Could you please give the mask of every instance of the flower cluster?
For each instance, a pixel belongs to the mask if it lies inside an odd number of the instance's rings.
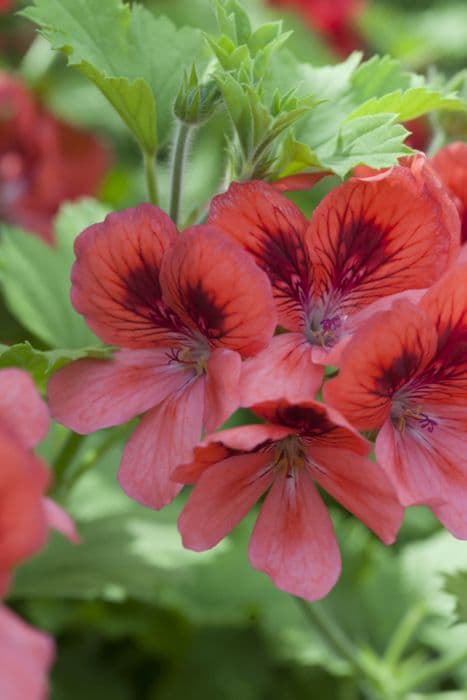
[[[37,233],[47,241],[52,242],[51,222],[62,201],[96,193],[109,164],[109,156],[105,147],[93,136],[55,117],[42,106],[22,82],[7,73],[0,73],[0,220],[21,226],[32,232]]]
[[[395,539],[406,505],[426,503],[455,535],[467,537],[463,514],[465,469],[457,457],[465,440],[465,392],[467,373],[467,268],[459,262],[460,222],[457,206],[425,157],[418,155],[387,171],[349,180],[326,195],[309,220],[277,189],[261,181],[235,183],[212,201],[206,225],[195,226],[179,235],[172,221],[160,210],[147,204],[115,214],[82,232],[75,244],[76,260],[72,273],[72,302],[101,340],[119,347],[112,360],[82,359],[58,371],[49,383],[49,401],[54,418],[80,433],[88,433],[145,414],[125,448],[118,478],[126,493],[144,505],[158,509],[173,499],[184,483],[195,485],[178,523],[185,546],[197,550],[209,549],[222,539],[267,492],[250,543],[251,565],[267,573],[278,587],[310,600],[320,598],[332,588],[340,572],[339,553],[331,523],[314,481],[389,544]],[[259,423],[215,432],[239,406],[250,408]],[[371,443],[357,430],[380,431],[376,440],[376,462],[370,458]],[[324,383],[326,365],[338,376]]]
[[[45,436],[48,430],[49,418],[47,406],[39,396],[29,375],[19,369],[2,369],[0,373],[0,511],[0,599],[7,593],[14,568],[43,547],[51,527],[61,531],[72,541],[77,542],[78,538],[71,520],[46,494],[49,483],[49,474],[44,464],[31,451]],[[53,642],[47,635],[30,627],[5,607],[0,604],[0,697],[15,700],[27,698],[45,698],[47,693],[47,671],[53,659]]]

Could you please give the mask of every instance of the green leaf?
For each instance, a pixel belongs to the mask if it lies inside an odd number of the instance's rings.
[[[411,153],[411,149],[403,144],[408,132],[402,125],[395,123],[395,116],[390,114],[376,114],[356,118],[348,122],[344,122],[340,128],[329,155],[326,152],[330,144],[326,144],[326,147],[316,149],[322,167],[330,170],[343,177],[353,168],[361,163],[375,168],[389,167],[395,164],[398,158]]]
[[[30,373],[41,391],[45,391],[49,379],[52,373],[69,363],[82,358],[92,358],[103,359],[111,357],[111,349],[106,347],[91,347],[72,350],[65,350],[59,349],[48,351],[36,350],[28,341],[10,346],[0,345],[0,368],[15,367],[22,369]]]
[[[99,341],[88,328],[83,318],[74,311],[70,299],[70,271],[74,260],[73,243],[76,236],[83,228],[104,218],[109,209],[94,200],[86,199],[76,204],[65,204],[55,222],[56,244],[53,248],[34,235],[8,226],[3,226],[0,244],[0,284],[9,310],[28,330],[50,347],[78,348],[97,345]]]
[[[460,111],[465,112],[467,107],[455,96],[444,96],[440,92],[423,87],[414,87],[405,91],[397,90],[378,98],[374,97],[355,109],[346,119],[349,120],[364,116],[386,112],[397,114],[399,120],[404,121],[410,120],[428,112],[436,110]]]
[[[210,553],[202,555],[183,549],[175,525],[158,521],[157,514],[139,509],[138,514],[132,512],[112,514],[85,522],[76,522],[82,543],[75,546],[61,536],[53,536],[46,550],[17,569],[12,597],[59,598],[123,600],[129,598],[153,602],[161,583],[172,586],[177,579],[177,570],[188,565],[204,568],[202,563],[217,555]]]
[[[157,144],[166,141],[172,124],[172,106],[184,72],[202,53],[202,35],[198,30],[191,28],[178,29],[165,17],[156,18],[147,9],[135,3],[132,7],[116,0],[35,0],[34,5],[23,14],[36,23],[55,49],[60,49],[67,55],[69,64],[75,66],[96,84],[110,101],[132,131],[146,152],[153,154]],[[156,104],[157,108],[157,134],[156,129]]]
[[[456,613],[458,621],[462,623],[467,623],[467,569],[459,572],[446,576],[445,583],[445,591],[455,597],[456,601]]]
[[[283,176],[296,173],[307,167],[319,167],[328,169],[343,177],[356,165],[362,163],[379,168],[396,164],[398,158],[411,151],[403,144],[407,132],[395,122],[407,120],[435,109],[465,111],[465,103],[454,94],[446,94],[427,85],[423,77],[409,72],[398,61],[388,57],[375,57],[361,64],[361,55],[355,52],[341,64],[316,68],[307,64],[298,63],[289,52],[283,50],[273,57],[269,72],[264,82],[265,93],[272,95],[274,90],[281,90],[285,84],[296,86],[297,95],[313,93],[318,104],[299,123],[294,136],[287,135],[278,164],[278,175]]]

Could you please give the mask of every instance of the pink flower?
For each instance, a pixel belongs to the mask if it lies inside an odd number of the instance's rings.
[[[252,410],[268,423],[261,425],[251,425],[213,434],[196,448],[193,461],[176,469],[174,478],[185,483],[195,483],[194,489],[179,519],[179,527],[185,547],[199,551],[213,547],[236,526],[264,493],[268,491],[253,532],[249,552],[251,565],[268,574],[278,588],[310,600],[321,598],[333,587],[340,573],[340,556],[330,518],[314,485],[315,481],[368,526],[387,544],[392,543],[402,520],[403,512],[383,472],[367,458],[371,446],[337,412],[313,400],[294,405],[281,401],[272,401],[253,406]]]
[[[74,541],[78,540],[72,521],[58,506],[44,497],[49,483],[49,474],[45,466],[30,450],[46,436],[49,422],[47,407],[40,397],[29,375],[19,369],[2,369],[0,376],[0,597],[6,593],[10,579],[11,571],[20,563],[40,550],[47,539],[49,527],[55,527]]]
[[[39,103],[25,85],[7,73],[0,73],[0,219],[36,232],[48,242],[52,242],[51,222],[61,202],[88,194],[95,194],[109,165],[108,152],[96,138],[54,117]]]
[[[376,458],[392,481],[402,505],[425,504],[456,537],[467,538],[467,457],[465,449],[467,425],[467,265],[455,265],[425,294],[417,306],[401,300],[390,310],[374,316],[354,337],[344,351],[339,376],[325,385],[324,394],[327,400],[347,417],[358,429],[369,430],[380,429],[376,442]]]
[[[368,179],[352,179],[335,189],[323,199],[308,222],[298,208],[269,185],[262,182],[233,183],[227,192],[214,198],[210,209],[209,222],[222,230],[246,249],[270,278],[277,306],[279,325],[289,332],[275,337],[269,347],[245,364],[242,381],[242,403],[247,404],[282,396],[294,401],[314,394],[321,384],[324,364],[338,364],[342,345],[382,301],[407,290],[425,288],[438,279],[457,254],[459,247],[459,221],[455,206],[422,157],[418,156],[406,167],[396,167]]]
[[[0,606],[0,697],[4,700],[45,700],[48,694],[47,674],[54,657],[54,644],[52,639],[47,635],[29,626],[5,607]]]
[[[174,497],[181,487],[169,479],[172,468],[188,459],[203,430],[212,431],[224,422],[239,405],[239,383],[241,359],[256,353],[267,345],[275,328],[276,316],[269,280],[244,251],[211,226],[193,227],[180,236],[167,215],[149,204],[107,216],[104,223],[91,226],[78,237],[75,248],[77,258],[72,275],[72,302],[102,341],[123,347],[112,361],[81,360],[66,367],[53,376],[49,385],[50,406],[56,419],[82,434],[125,422],[141,413],[145,415],[125,448],[119,475],[120,483],[129,495],[145,505],[160,508]]]
[[[439,150],[431,160],[433,166],[447,188],[452,195],[458,208],[462,224],[462,243],[467,243],[467,143],[461,142],[454,142]]]

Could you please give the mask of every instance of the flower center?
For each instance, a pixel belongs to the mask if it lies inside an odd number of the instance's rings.
[[[297,436],[289,436],[277,442],[275,449],[273,464],[273,468],[277,471],[284,471],[288,478],[292,478],[294,470],[302,468],[306,465],[308,458],[303,446],[302,440]]]
[[[391,417],[396,427],[400,433],[404,433],[407,428],[415,429],[420,428],[430,433],[434,433],[433,432],[438,423],[434,418],[422,411],[422,405],[412,406],[401,402],[395,401],[391,411]]]
[[[338,300],[330,296],[319,299],[313,299],[311,307],[306,315],[305,326],[305,336],[310,344],[319,346],[325,348],[331,348],[340,340],[343,329],[343,323],[345,319],[340,310]]]
[[[196,376],[202,375],[206,372],[210,351],[206,338],[196,337],[192,336],[184,346],[171,349],[167,354],[169,358],[169,363],[177,363],[187,370],[193,371]]]

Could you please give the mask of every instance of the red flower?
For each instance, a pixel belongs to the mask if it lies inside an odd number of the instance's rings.
[[[29,375],[19,369],[2,369],[0,376],[0,597],[6,593],[12,569],[39,550],[44,545],[50,527],[55,527],[76,542],[77,536],[71,521],[63,511],[44,496],[49,483],[49,475],[44,465],[30,451],[47,433],[49,420],[47,407],[38,394]]]
[[[57,119],[38,103],[26,87],[15,78],[3,73],[0,77],[0,219],[16,224],[39,234],[47,241],[52,241],[51,222],[62,201],[96,193],[108,166],[108,153],[95,137]]]
[[[324,36],[338,53],[345,56],[352,51],[363,47],[363,41],[355,27],[355,21],[364,9],[365,4],[364,0],[270,0],[271,4],[296,10],[310,27]]]
[[[358,428],[366,430],[381,429],[376,441],[376,457],[396,487],[399,498],[404,505],[426,504],[455,536],[467,538],[467,515],[465,507],[467,495],[467,457],[465,450],[467,423],[467,264],[455,266],[424,295],[418,306],[405,301],[397,302],[391,310],[376,315],[356,334],[343,353],[341,370],[338,378],[327,383],[324,389],[326,399],[337,408]]]
[[[56,418],[81,434],[122,423],[139,414],[148,411],[125,448],[119,478],[125,491],[143,504],[159,508],[171,500],[180,488],[170,480],[170,473],[177,464],[187,460],[203,429],[213,431],[239,406],[239,382],[241,359],[254,354],[267,345],[274,331],[276,316],[269,280],[242,249],[211,226],[193,227],[180,236],[168,216],[150,204],[108,216],[104,223],[91,226],[78,237],[75,248],[77,258],[72,275],[72,302],[94,331],[103,341],[126,348],[116,353],[114,361],[81,360],[66,367],[53,376],[49,386],[50,405]]]
[[[48,694],[47,672],[54,658],[54,647],[53,640],[47,635],[31,627],[6,608],[0,605],[0,697],[4,700],[45,700]]]
[[[439,150],[431,160],[433,166],[441,178],[443,182],[454,198],[461,217],[462,233],[462,243],[467,243],[467,143],[461,142],[454,142]]]
[[[242,383],[244,404],[282,396],[294,400],[313,395],[321,383],[323,371],[322,364],[337,364],[341,345],[368,315],[377,301],[408,289],[425,288],[438,278],[458,253],[459,221],[454,205],[420,156],[412,161],[411,167],[396,167],[375,177],[364,180],[352,179],[332,191],[317,207],[309,224],[295,205],[264,182],[233,183],[227,192],[213,199],[209,221],[243,246],[270,277],[277,306],[279,324],[290,333],[276,336],[267,349],[245,364]]]
[[[340,573],[340,556],[330,518],[314,485],[314,480],[373,530],[388,544],[393,541],[402,519],[403,512],[383,472],[366,457],[371,447],[338,413],[312,400],[294,405],[281,401],[253,405],[252,410],[268,423],[218,432],[206,439],[195,451],[194,461],[175,470],[174,478],[185,483],[197,483],[179,519],[179,527],[185,547],[199,551],[213,547],[243,518],[265,492],[269,492],[261,508],[250,543],[249,555],[252,566],[268,574],[279,588],[310,600],[321,598],[333,587]]]

